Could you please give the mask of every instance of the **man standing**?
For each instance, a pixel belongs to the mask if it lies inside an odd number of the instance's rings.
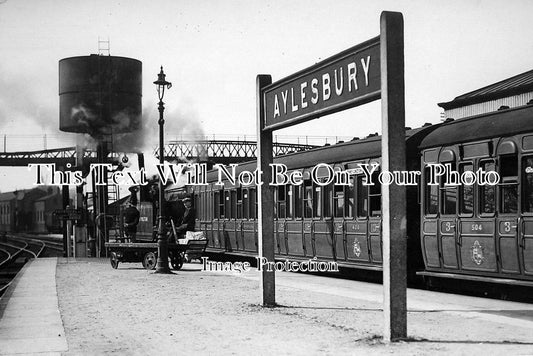
[[[132,201],[129,201],[126,208],[124,212],[124,231],[127,238],[129,238],[130,242],[136,242],[136,235],[137,227],[140,218],[140,214],[138,210],[135,206]]]
[[[183,198],[183,203],[185,207],[185,211],[182,218],[181,222],[177,228],[176,227],[176,232],[179,238],[184,238],[187,231],[195,231],[196,210],[192,207],[192,201],[190,197]]]

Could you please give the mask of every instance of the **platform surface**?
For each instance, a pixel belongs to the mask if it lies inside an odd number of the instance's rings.
[[[10,290],[0,301],[0,354],[37,354],[86,355],[116,354],[123,355],[154,354],[247,355],[251,353],[258,355],[286,354],[291,355],[436,355],[533,355],[533,305],[528,304],[416,290],[408,290],[408,340],[387,345],[382,342],[383,314],[381,303],[382,285],[298,273],[276,272],[276,300],[279,306],[265,309],[261,304],[258,272],[254,268],[243,273],[206,270],[200,262],[185,264],[183,269],[172,274],[157,274],[143,269],[140,263],[120,263],[118,269],[112,269],[107,259],[36,259],[25,267]]]
[[[46,258],[29,261],[19,273],[6,293],[0,300],[0,354],[26,354],[46,352],[50,354],[68,351],[67,340],[59,311],[56,284],[56,272],[57,258]]]

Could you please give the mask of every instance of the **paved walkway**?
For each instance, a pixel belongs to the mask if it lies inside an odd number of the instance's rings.
[[[49,353],[60,353],[69,349],[58,306],[58,300],[56,286],[56,272],[57,258],[44,258],[30,261],[19,273],[5,294],[0,300],[0,354],[23,354],[44,352]]]
[[[107,259],[49,259],[33,260],[25,266],[0,302],[0,355],[33,354],[88,355],[114,354],[127,355],[155,354],[246,355],[252,353],[258,355],[284,354],[291,355],[388,355],[392,354],[409,355],[533,355],[533,305],[417,290],[408,290],[408,341],[388,345],[381,342],[383,315],[381,308],[382,285],[296,273],[276,273],[277,308],[260,308],[259,273],[253,269],[247,273],[214,272],[204,271],[201,264],[185,264],[183,270],[167,275],[155,274],[142,268],[141,263],[121,263],[118,269],[112,269]]]

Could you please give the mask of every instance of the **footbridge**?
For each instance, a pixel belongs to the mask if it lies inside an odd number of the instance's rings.
[[[255,141],[237,140],[180,140],[168,142],[164,148],[164,155],[166,160],[176,160],[226,164],[237,163],[256,159],[257,145]],[[32,151],[0,152],[0,166],[26,166],[30,164],[55,164],[60,167],[65,167],[69,164],[73,166],[81,159],[86,164],[97,163],[97,154],[95,150],[86,150],[78,146]],[[273,156],[278,156],[318,147],[316,145],[295,143],[273,143]],[[121,156],[129,153],[113,152],[108,152],[107,162],[118,162]],[[158,149],[153,149],[154,156],[159,157]]]

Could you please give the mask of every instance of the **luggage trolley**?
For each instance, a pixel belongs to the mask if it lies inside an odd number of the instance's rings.
[[[148,270],[152,270],[156,268],[157,258],[158,244],[153,242],[145,243],[110,242],[105,244],[109,253],[111,266],[116,270],[120,262],[141,262],[144,268]],[[194,256],[201,256],[204,252],[207,245],[207,239],[201,240],[189,240],[184,243],[168,243],[168,252],[171,265],[173,269],[177,270],[181,269],[185,260],[185,255]]]

